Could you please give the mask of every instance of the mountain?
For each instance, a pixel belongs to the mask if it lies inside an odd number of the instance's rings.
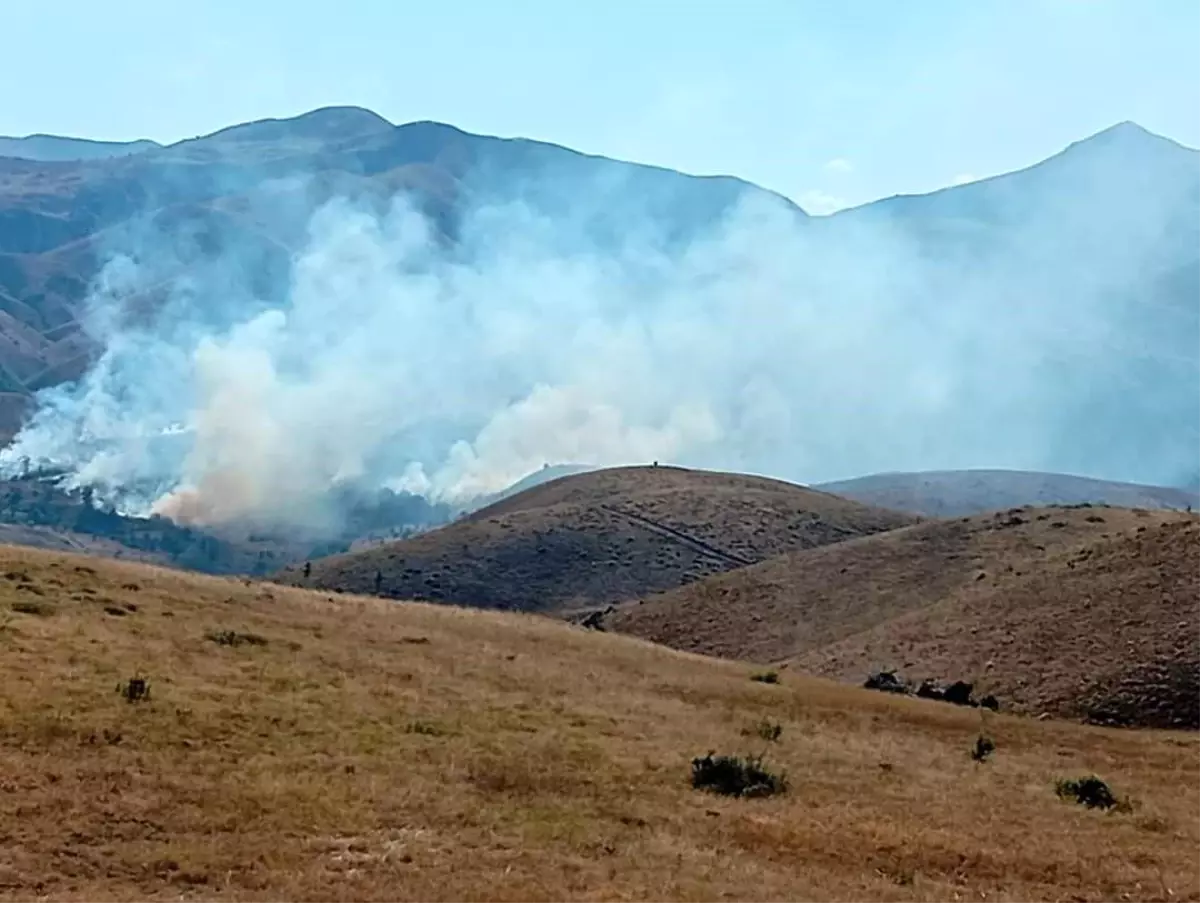
[[[1042,465],[1090,477],[1170,485],[1195,472],[1200,402],[1187,388],[1194,380],[1192,348],[1200,337],[1193,301],[1200,282],[1200,154],[1129,123],[1112,127],[1022,171],[920,196],[897,197],[812,220],[784,199],[735,178],[700,177],[588,155],[531,139],[482,137],[430,120],[394,126],[369,110],[342,107],[234,126],[199,138],[114,159],[56,162],[0,159],[0,426],[23,417],[31,391],[80,376],[94,347],[79,323],[84,297],[101,264],[136,235],[155,234],[158,245],[145,253],[160,288],[196,278],[203,263],[223,254],[236,259],[242,278],[229,304],[274,304],[287,290],[295,249],[303,243],[312,211],[336,196],[380,210],[402,191],[429,217],[445,246],[470,248],[462,211],[487,203],[520,202],[553,225],[544,239],[601,252],[644,228],[661,247],[691,244],[745,198],[760,198],[788,211],[804,243],[791,251],[835,267],[818,281],[846,294],[847,311],[885,294],[905,333],[920,341],[919,323],[936,322],[947,340],[923,353],[943,399],[926,422],[903,418],[892,432],[940,433],[940,442],[913,441],[895,452],[897,467],[947,468],[983,464],[1004,423],[1002,466]],[[971,420],[974,398],[1010,394],[987,423]],[[851,346],[846,353],[887,361],[886,349]],[[917,379],[916,413],[923,413],[925,385]],[[993,324],[990,343],[976,338],[981,324]],[[137,304],[155,305],[157,288]]]
[[[1181,513],[1085,507],[1029,508],[952,520],[930,521],[816,549],[800,550],[628,604],[604,618],[603,626],[686,651],[792,667],[857,683],[879,669],[895,669],[911,679],[966,680],[999,697],[1005,710],[1147,726],[1200,727],[1195,694],[1200,691],[1200,624],[1194,616],[1200,588],[1196,565],[1200,539],[1200,516]]]
[[[39,134],[17,138],[0,136],[0,157],[7,157],[46,162],[77,162],[127,156],[162,147],[156,142],[144,139],[126,142],[112,142]]]
[[[1116,731],[1000,715],[873,692],[788,673],[775,686],[751,681],[751,669],[539,618],[323,594],[74,556],[0,547],[0,750],[5,856],[1,898],[45,899],[634,900],[1190,900],[1200,894],[1197,738],[1180,731]],[[691,785],[692,759],[718,755],[759,756],[768,773],[787,775],[785,791],[765,798],[727,796]],[[1104,814],[1056,797],[1055,781],[1097,774],[1126,805]],[[976,763],[969,754],[982,730],[996,745],[989,762]]]
[[[788,234],[781,251],[829,303],[807,311],[804,279],[773,281],[755,259],[746,273],[746,319],[779,319],[814,339],[814,372],[773,364],[727,363],[720,387],[707,385],[699,355],[695,381],[655,374],[651,384],[671,382],[672,400],[724,405],[718,418],[730,444],[754,427],[763,434],[734,452],[685,450],[676,460],[713,469],[742,469],[797,480],[813,462],[830,478],[886,469],[941,470],[969,466],[1032,466],[1104,479],[1177,486],[1194,477],[1200,437],[1200,223],[1200,169],[1198,153],[1126,123],[1092,136],[1027,169],[926,195],[890,198],[828,217],[810,218],[782,197],[734,177],[702,177],[589,155],[544,142],[475,135],[436,121],[393,125],[368,110],[336,106],[294,117],[235,125],[206,136],[121,157],[63,162],[0,158],[0,442],[28,415],[34,393],[77,380],[96,359],[97,336],[112,325],[112,310],[88,320],[84,301],[102,265],[119,252],[131,254],[139,276],[131,288],[109,271],[104,289],[119,298],[121,316],[135,324],[163,309],[183,310],[207,329],[242,323],[267,307],[289,308],[299,248],[306,246],[315,210],[337,198],[386,218],[393,199],[402,194],[427,217],[441,263],[479,263],[478,212],[515,204],[539,224],[535,239],[561,251],[550,270],[570,273],[581,259],[603,274],[610,251],[636,238],[637,250],[602,324],[574,314],[570,294],[550,275],[537,300],[595,346],[606,349],[613,339],[671,345],[707,328],[717,333],[706,355],[724,361],[743,348],[721,348],[722,327],[705,323],[703,302],[667,329],[644,325],[637,286],[661,280],[664,259],[686,248],[688,278],[663,295],[674,304],[745,263],[740,251],[708,256],[706,241],[751,201],[774,210],[766,235]],[[442,460],[456,441],[477,436],[497,409],[474,410],[469,399],[443,423],[426,418],[390,443]],[[540,385],[538,369],[516,355],[496,373],[500,408]],[[505,301],[495,300],[495,323],[469,319],[453,327],[486,334],[485,347],[503,357],[507,340],[528,341],[527,328],[504,323]],[[448,365],[458,348],[408,348],[421,340],[398,328],[391,338],[396,354],[429,355],[428,370]],[[180,370],[173,346],[156,361],[172,374]],[[351,467],[367,469],[383,452],[376,445]],[[499,269],[521,271],[519,245]],[[562,451],[590,461],[597,455],[586,447]],[[472,400],[485,394],[473,385],[455,394]],[[305,363],[289,357],[283,368],[302,373]],[[574,379],[601,381],[601,366]],[[504,476],[531,466],[524,455]]]
[[[519,202],[557,221],[556,235],[565,242],[574,234],[593,244],[620,241],[631,221],[653,222],[662,242],[679,242],[710,227],[743,198],[760,196],[802,218],[804,212],[782,198],[734,177],[691,177],[670,170],[590,156],[547,143],[473,135],[441,122],[415,122],[395,127],[372,112],[355,108],[325,108],[291,119],[241,124],[201,137],[120,157],[66,162],[0,158],[0,390],[13,396],[8,406],[20,411],[19,399],[41,388],[78,377],[88,365],[91,346],[79,323],[90,282],[113,250],[124,250],[128,235],[152,230],[166,237],[154,256],[164,285],[213,255],[235,249],[250,291],[269,300],[286,290],[292,252],[304,239],[308,218],[319,205],[333,197],[352,198],[383,210],[394,195],[404,191],[433,222],[446,242],[456,241],[464,204]]]
[[[1091,504],[1128,508],[1175,509],[1200,508],[1200,491],[1110,482],[1069,475],[997,470],[875,474],[855,479],[814,485],[815,489],[873,505],[930,517],[955,517],[1017,507]]]
[[[972,336],[980,323],[991,336],[974,339],[977,358],[988,357],[988,365],[955,359],[954,380],[999,395],[1011,392],[1012,430],[1005,441],[1028,447],[1053,471],[1158,485],[1179,485],[1194,475],[1200,435],[1200,275],[1200,153],[1125,122],[1079,142],[1027,169],[924,195],[894,197],[828,216],[820,245],[827,254],[850,254],[892,273],[893,292],[909,301],[912,318],[933,317]],[[982,427],[964,416],[930,442],[924,469],[943,469],[935,463],[939,447],[977,441]],[[928,261],[942,287],[934,300],[924,279],[910,286],[913,261]],[[979,441],[972,466],[982,466],[989,456],[989,441]],[[880,234],[891,236],[888,255],[879,254]],[[947,349],[929,346],[925,351],[936,362]]]
[[[446,602],[477,607],[552,612],[585,609],[675,587],[767,559],[787,551],[823,545],[908,524],[915,519],[774,480],[669,467],[633,467],[591,471],[544,482],[418,537],[288,568],[276,579],[305,587]]]

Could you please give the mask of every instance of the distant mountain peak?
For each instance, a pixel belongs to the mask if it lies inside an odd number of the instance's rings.
[[[1126,120],[1106,128],[1091,136],[1074,142],[1066,148],[1064,153],[1076,148],[1118,147],[1123,150],[1138,147],[1169,147],[1187,150],[1191,149],[1171,139],[1153,132],[1130,120]]]
[[[394,128],[392,123],[370,110],[354,106],[328,106],[315,109],[293,117],[277,118],[268,118],[240,124],[219,130],[203,137],[207,139],[217,139],[225,141],[269,141],[288,136],[315,138],[329,138],[389,131]]]

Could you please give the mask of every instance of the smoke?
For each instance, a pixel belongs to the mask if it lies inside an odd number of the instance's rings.
[[[292,249],[278,247],[241,222],[212,239],[151,217],[118,236],[88,300],[85,326],[101,353],[80,382],[44,391],[33,419],[0,458],[0,468],[51,467],[123,509],[198,524],[241,522],[317,528],[337,522],[336,489],[389,487],[456,503],[499,490],[547,463],[626,464],[657,460],[817,482],[881,471],[997,467],[1071,471],[1116,479],[1172,480],[1193,464],[1195,356],[1183,355],[1176,383],[1139,384],[1126,352],[1144,314],[1127,288],[1146,278],[1150,248],[1097,258],[1094,246],[1063,240],[1060,223],[1022,226],[997,250],[974,250],[958,238],[940,251],[888,220],[851,215],[807,222],[770,195],[747,193],[739,204],[682,240],[657,234],[652,221],[630,222],[621,240],[600,242],[521,201],[479,203],[461,214],[455,240],[403,194],[383,205],[361,197],[336,196],[315,208]],[[289,225],[295,216],[295,186],[265,193],[288,201]],[[1159,430],[1155,442],[1129,440],[1129,428]],[[1162,417],[1184,418],[1164,433]]]

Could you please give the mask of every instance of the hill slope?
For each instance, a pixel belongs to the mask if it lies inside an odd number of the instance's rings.
[[[1119,718],[1104,711],[1117,707],[1123,723],[1200,725],[1195,703],[1200,669],[1200,625],[1195,616],[1200,600],[1200,518],[1180,513],[1076,508],[1020,510],[954,521],[936,521],[825,548],[794,553],[621,608],[606,620],[607,627],[687,650],[760,661],[793,661],[798,667],[860,683],[873,669],[896,668],[915,678],[976,681],[1014,711],[1035,713],[1045,711],[1068,717]],[[1129,679],[1144,688],[1125,687],[1125,696],[1144,691],[1149,696],[1134,708],[1109,699],[1104,687]]]
[[[0,899],[110,899],[683,899],[1194,899],[1200,895],[1197,738],[1173,733],[1125,732],[996,716],[986,720],[997,751],[985,767],[966,755],[981,726],[977,712],[797,678],[772,687],[750,682],[746,669],[540,619],[316,594],[75,557],[0,548],[0,608],[6,609],[0,633],[0,813],[6,832]],[[736,800],[690,789],[688,760],[709,750],[746,753],[765,744],[745,736],[764,718],[783,727],[765,762],[789,772],[791,788],[783,797]],[[1110,782],[1132,810],[1100,814],[1055,798],[1054,780],[1093,772]],[[130,704],[114,689],[136,675],[149,681],[150,698]]]
[[[586,608],[659,591],[751,564],[793,549],[810,548],[912,523],[913,518],[764,478],[662,467],[634,467],[593,471],[546,482],[476,512],[458,522],[402,542],[313,562],[309,578],[295,566],[279,575],[281,581],[363,594],[377,590],[387,596],[452,602],[476,607],[546,611]]]
[[[126,142],[99,141],[51,135],[31,135],[23,137],[0,136],[0,157],[7,157],[50,162],[73,162],[126,156],[161,147],[158,143],[145,139]]]
[[[1090,504],[1130,508],[1183,509],[1200,506],[1200,495],[1181,489],[1105,481],[1070,475],[1002,470],[966,470],[957,471],[877,474],[850,480],[817,484],[813,488],[869,504],[931,517],[955,517],[1031,505],[1069,505]]]
[[[1063,716],[1124,725],[1200,728],[1200,519],[1161,518],[1123,535],[1111,534],[1085,546],[1054,555],[1038,568],[989,580],[823,648],[799,656],[794,664],[815,673],[852,679],[883,663],[915,665],[921,673],[975,677],[1019,711],[1047,711]]]

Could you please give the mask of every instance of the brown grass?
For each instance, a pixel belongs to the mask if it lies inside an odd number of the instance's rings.
[[[1146,525],[1141,532],[1105,538],[1078,550],[1059,553],[1041,567],[973,588],[801,657],[794,663],[810,672],[855,679],[881,663],[917,663],[927,673],[972,679],[1019,710],[1145,726],[1200,728],[1200,518],[1187,518]]]
[[[1187,682],[1200,666],[1199,519],[1190,514],[1097,508],[1015,510],[954,521],[932,522],[815,550],[791,554],[625,607],[606,621],[611,628],[691,651],[763,662],[793,660],[798,667],[856,682],[878,668],[898,668],[916,678],[974,680],[1019,712],[1049,711],[1072,718],[1106,706],[1107,686],[1138,667],[1148,667],[1147,677],[1168,682],[1158,701],[1146,700],[1121,720],[1163,725],[1195,711],[1187,696]],[[1162,672],[1182,664],[1182,672],[1164,678]]]
[[[911,523],[915,519],[765,478],[662,467],[628,467],[577,474],[545,483],[486,508],[461,521],[409,540],[313,562],[311,577],[306,579],[300,566],[287,569],[279,579],[294,584],[359,593],[374,593],[376,572],[382,575],[381,595],[451,602],[485,608],[549,611],[580,609],[673,588],[793,550],[810,548]]]
[[[533,617],[345,597],[5,547],[0,568],[16,577],[0,582],[0,807],[0,896],[9,899],[561,899],[1200,900],[1198,738],[1169,732],[1130,732],[996,716],[788,676],[778,686],[752,682],[748,669]],[[689,759],[708,751],[754,753],[767,743],[744,733],[767,718],[784,729],[766,759],[788,773],[790,792],[764,800],[733,800],[690,789]],[[1057,799],[1053,781],[1095,771],[1129,802],[1125,812],[1099,813]],[[116,689],[134,675],[149,679],[150,700],[130,704]],[[982,727],[998,747],[987,765],[972,763],[968,752]],[[11,614],[11,605],[31,597],[55,606],[49,615]],[[225,630],[267,641],[223,646],[208,637]]]

